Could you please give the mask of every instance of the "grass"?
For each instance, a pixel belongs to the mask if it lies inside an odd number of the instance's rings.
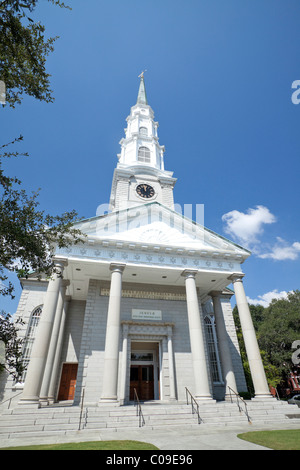
[[[157,446],[147,443],[138,441],[126,440],[114,440],[112,441],[97,441],[74,443],[51,444],[37,445],[23,446],[4,448],[0,448],[0,450],[106,450],[158,450]]]
[[[238,434],[238,437],[244,440],[275,450],[300,450],[300,428],[295,430],[285,430],[263,431],[249,432],[241,434]]]
[[[106,451],[115,450],[160,450],[155,446],[148,443],[138,441],[126,440],[114,440],[112,441],[97,441],[73,443],[50,444],[23,446],[0,448],[0,450],[102,450]],[[238,434],[238,438],[275,450],[300,450],[300,429],[294,430],[257,431]]]

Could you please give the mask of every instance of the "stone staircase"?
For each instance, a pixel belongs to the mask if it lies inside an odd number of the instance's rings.
[[[28,405],[22,405],[10,410],[4,410],[0,418],[0,440],[37,437],[66,436],[77,434],[82,436],[103,431],[122,431],[139,429],[139,418],[137,414],[137,408],[132,405],[121,406],[105,404],[95,407],[82,408],[75,406],[58,404],[51,406],[36,408],[32,408]],[[246,414],[239,411],[237,404],[228,402],[202,403],[198,406],[202,424],[198,424],[197,414],[193,414],[191,406],[183,403],[168,404],[159,402],[144,402],[142,406],[144,421],[143,429],[157,430],[175,426],[182,428],[195,428],[199,426],[235,426],[249,423]],[[277,426],[285,422],[294,423],[296,427],[300,427],[300,408],[275,399],[270,399],[263,401],[254,399],[246,402],[252,424],[270,424]]]

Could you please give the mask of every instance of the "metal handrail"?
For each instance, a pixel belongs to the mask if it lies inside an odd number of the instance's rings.
[[[78,430],[82,429],[81,428],[81,424],[83,409],[84,402],[85,388],[83,388],[81,400],[81,407],[80,414],[79,423]]]
[[[5,400],[1,402],[0,401],[0,406],[1,406],[5,403],[9,401],[9,404],[7,409],[9,409],[11,404],[11,401],[16,397],[22,394],[23,393],[23,389],[22,391],[16,394],[12,395],[8,398]]]
[[[139,416],[139,427],[141,427],[145,425],[144,415],[143,417],[143,415],[141,406],[136,389],[134,387],[134,405],[135,407],[137,403],[137,409],[136,416]]]
[[[187,405],[189,405],[189,397],[188,399],[189,395],[191,399],[192,413],[193,414],[197,414],[198,418],[198,424],[201,424],[203,421],[201,417],[200,416],[199,409],[199,405],[187,387],[185,387],[186,393]]]
[[[232,392],[234,393],[237,399],[237,404],[240,414],[243,410],[244,411],[246,415],[248,420],[249,424],[252,424],[247,408],[247,404],[243,398],[236,392],[230,387],[228,385],[227,387],[229,390],[230,395],[231,403],[233,403],[233,401],[231,393]],[[245,408],[244,410],[241,407],[239,403],[239,399],[242,402]]]

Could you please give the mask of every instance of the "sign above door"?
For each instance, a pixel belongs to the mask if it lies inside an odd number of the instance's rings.
[[[139,320],[162,320],[162,311],[158,310],[148,310],[136,309],[132,309],[132,319]]]

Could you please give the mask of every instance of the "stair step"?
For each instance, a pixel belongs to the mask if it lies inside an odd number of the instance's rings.
[[[10,410],[5,410],[0,417],[0,433],[1,439],[66,435],[77,434],[79,425],[80,415],[82,415],[80,433],[86,433],[104,429],[112,431],[137,430],[139,425],[139,418],[136,414],[138,409],[132,405],[119,406],[106,404],[102,406],[83,408],[82,413],[79,406],[51,406],[38,409],[34,408],[20,407]],[[166,429],[166,427],[174,427],[187,428],[199,426],[197,414],[193,414],[191,406],[181,403],[173,404],[151,403],[142,403],[142,410],[147,429]],[[259,401],[246,401],[249,415],[252,423],[275,423],[288,421],[296,424],[300,414],[300,408],[277,400]],[[208,426],[233,426],[239,423],[247,423],[247,417],[244,411],[240,412],[236,403],[224,402],[211,403],[199,403],[199,410],[202,421],[201,425]]]

